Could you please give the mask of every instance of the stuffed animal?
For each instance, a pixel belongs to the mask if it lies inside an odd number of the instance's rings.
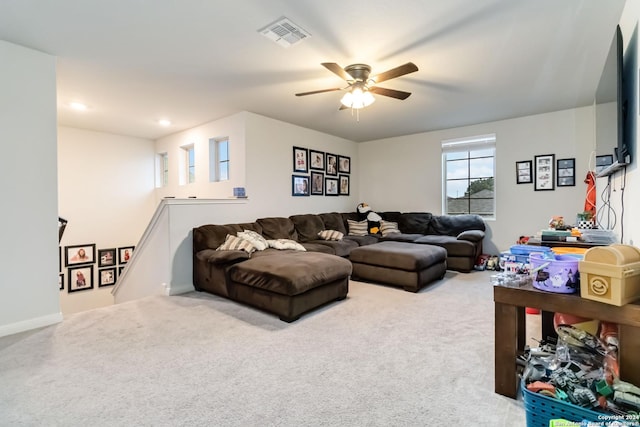
[[[366,203],[360,203],[357,207],[357,211],[359,215],[359,219],[362,221],[366,219],[368,222],[368,230],[370,234],[376,234],[379,232],[380,222],[382,219],[380,215],[373,211],[370,206]]]

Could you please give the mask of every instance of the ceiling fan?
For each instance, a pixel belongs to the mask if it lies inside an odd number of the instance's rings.
[[[349,65],[343,68],[339,65],[335,63],[321,63],[325,68],[347,81],[348,86],[343,88],[333,88],[300,93],[296,93],[296,96],[303,96],[327,92],[343,90],[347,91],[341,100],[341,104],[340,110],[348,108],[357,109],[363,108],[369,105],[376,100],[371,93],[403,100],[409,97],[411,93],[377,86],[378,83],[418,71],[418,67],[411,62],[402,65],[386,71],[370,78],[371,68],[368,64],[355,64]]]

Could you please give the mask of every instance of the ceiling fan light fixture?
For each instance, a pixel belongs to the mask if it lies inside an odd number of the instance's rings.
[[[368,106],[374,103],[375,99],[371,93],[367,90],[363,91],[360,87],[356,87],[348,92],[342,97],[341,102],[344,106],[349,108],[356,109],[360,109]]]

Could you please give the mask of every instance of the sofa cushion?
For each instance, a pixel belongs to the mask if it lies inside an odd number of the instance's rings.
[[[293,223],[289,218],[279,217],[270,217],[266,218],[261,218],[256,220],[256,223],[260,225],[261,229],[261,234],[267,239],[285,239],[298,240],[298,236]]]
[[[322,221],[325,229],[330,230],[335,230],[340,232],[346,235],[347,233],[347,229],[345,225],[345,221],[340,213],[332,212],[334,213],[326,213],[318,214]]]
[[[196,258],[200,260],[205,261],[212,264],[224,264],[231,263],[236,261],[245,260],[250,258],[250,254],[248,252],[241,250],[235,250],[219,251],[212,249],[206,249],[196,253]]]
[[[347,220],[348,226],[348,235],[355,236],[366,236],[368,233],[368,221],[366,220],[361,221]]]
[[[466,230],[468,231],[464,231],[457,236],[458,241],[459,240],[466,240],[472,242],[477,242],[481,241],[484,237],[485,234],[484,231],[478,230]]]
[[[296,241],[289,239],[274,239],[270,240],[267,240],[270,248],[281,250],[289,250],[302,251],[306,251],[306,248]]]
[[[323,230],[318,233],[318,237],[322,240],[329,241],[339,241],[343,239],[344,235],[342,232],[334,230]]]
[[[249,241],[241,238],[234,235],[228,234],[223,244],[216,248],[217,251],[233,251],[240,250],[245,251],[250,254],[256,250],[256,247]]]
[[[317,252],[329,254],[336,255],[334,248],[328,245],[324,244],[324,242],[313,241],[311,242],[305,242],[300,244],[308,251],[311,252]]]
[[[402,213],[398,219],[398,225],[401,232],[407,234],[428,234],[429,226],[432,219],[432,213]]]
[[[459,240],[455,237],[451,236],[437,235],[426,235],[415,240],[414,243],[433,245],[445,248],[449,257],[475,257],[476,251],[476,244],[465,240]]]
[[[250,242],[256,249],[256,250],[260,251],[264,250],[268,248],[268,244],[265,238],[260,234],[254,231],[250,230],[246,230],[236,233],[237,237],[241,238]]]
[[[348,240],[355,241],[359,246],[363,246],[372,244],[376,243],[380,240],[380,236],[376,235],[373,235],[357,236],[348,235],[344,237],[344,240]]]
[[[396,233],[400,233],[397,222],[382,220],[380,223],[380,233],[384,237],[388,236],[390,234]]]
[[[289,217],[293,224],[297,233],[299,242],[306,242],[316,240],[318,239],[318,233],[326,228],[320,216],[313,214],[303,214],[301,215],[294,215]]]
[[[391,233],[386,236],[380,237],[380,241],[388,241],[407,242],[411,243],[424,236],[423,234],[417,234],[397,233]]]
[[[252,223],[231,224],[223,225],[214,225],[212,224],[200,226],[193,229],[193,249],[195,253],[206,249],[214,249],[223,244],[228,234],[236,235],[239,232],[246,230],[251,230],[259,233],[263,232],[261,226],[256,222]]]
[[[400,217],[402,213],[398,211],[387,211],[383,212],[378,212],[382,219],[387,221],[398,222]]]
[[[486,227],[483,218],[478,215],[464,214],[466,215],[449,215],[433,216],[432,220],[429,226],[429,230],[425,234],[447,235],[452,236],[457,236],[464,231],[471,230],[478,230],[485,231]]]
[[[331,248],[334,255],[344,257],[349,255],[352,249],[359,247],[358,243],[352,240],[342,239],[344,240],[337,241],[317,240],[314,242],[310,242],[304,243],[318,243],[316,244],[327,246]]]
[[[447,255],[446,251],[439,247],[435,246],[417,245],[400,242],[392,242],[388,241],[358,248],[353,250],[350,258],[352,262],[409,271],[419,271],[439,263],[444,263]]]
[[[298,295],[316,287],[348,277],[352,271],[351,263],[345,259],[322,253],[310,252],[291,252],[278,256],[265,256],[254,258],[238,264],[230,268],[229,273],[230,278],[235,282],[285,295]]]

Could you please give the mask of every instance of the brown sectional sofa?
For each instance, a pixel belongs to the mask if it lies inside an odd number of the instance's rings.
[[[433,257],[426,248],[435,246],[446,249],[446,260],[442,260],[441,249],[433,250],[439,262],[429,265],[428,277],[418,271],[419,285],[410,289],[416,291],[427,282],[443,275],[445,269],[467,272],[471,271],[482,248],[485,226],[483,219],[477,215],[438,216],[426,213],[381,212],[383,220],[396,222],[400,232],[384,236],[376,235],[354,236],[348,234],[348,220],[360,220],[356,212],[333,213],[295,215],[288,217],[261,218],[252,223],[217,225],[204,225],[193,229],[193,282],[196,290],[204,291],[247,304],[279,315],[281,319],[289,322],[295,320],[308,311],[335,300],[345,299],[348,291],[348,280],[353,271],[349,256],[354,249],[386,241],[403,242],[404,256],[410,255],[412,244],[416,244],[416,258],[428,259]],[[215,250],[225,242],[226,235],[232,235],[245,230],[255,231],[270,240],[285,239],[299,242],[307,251],[269,249],[250,253],[240,250]],[[318,233],[323,230],[337,230],[345,235],[340,241],[318,239]],[[371,263],[386,268],[384,261]]]

